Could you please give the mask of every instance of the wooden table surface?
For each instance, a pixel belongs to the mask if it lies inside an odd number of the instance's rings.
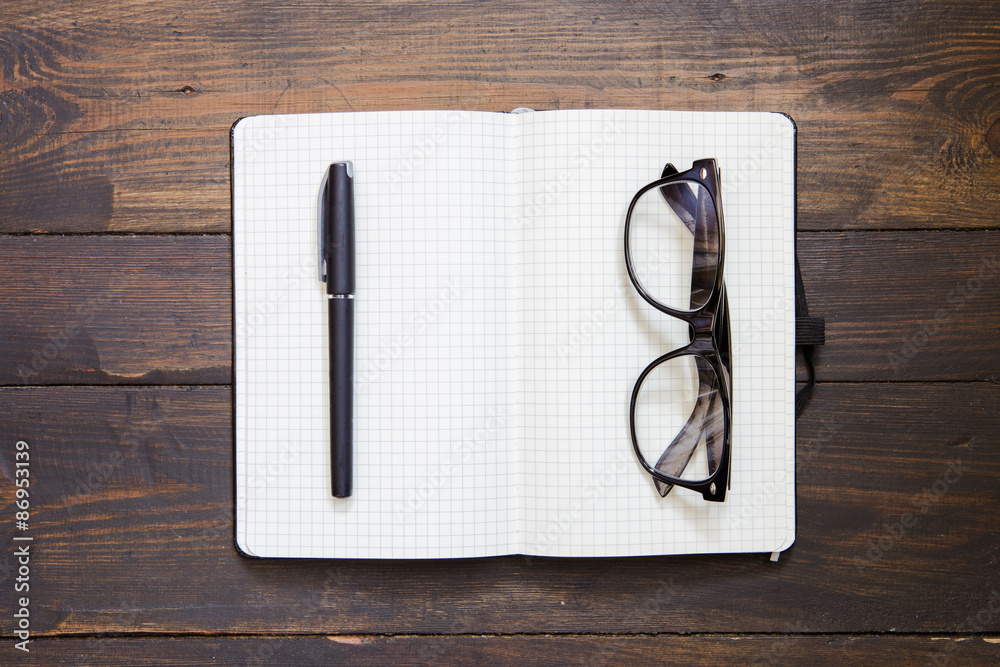
[[[22,597],[29,597],[29,654],[4,639],[2,664],[537,663],[802,663],[995,664],[1000,658],[1000,425],[1000,5],[996,2],[565,2],[405,2],[301,3],[128,1],[103,3],[2,1],[0,13],[0,441],[3,552],[0,565],[0,633],[12,639]],[[775,564],[765,554],[580,560],[513,557],[447,561],[272,561],[242,559],[233,548],[232,299],[229,126],[253,114],[402,109],[509,110],[522,105],[537,109],[616,108],[782,111],[798,123],[798,248],[811,310],[827,319],[827,344],[818,355],[815,398],[797,425],[797,542]],[[30,444],[30,528],[15,526],[16,446]],[[24,535],[32,536],[27,577],[16,559]]]

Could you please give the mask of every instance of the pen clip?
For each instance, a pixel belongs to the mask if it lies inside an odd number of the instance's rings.
[[[319,236],[318,240],[319,256],[319,280],[325,284],[328,279],[328,268],[326,265],[326,241],[327,237],[326,232],[326,223],[327,219],[326,212],[326,190],[328,186],[329,176],[329,169],[327,169],[322,180],[319,191],[318,213],[319,225],[318,223]]]

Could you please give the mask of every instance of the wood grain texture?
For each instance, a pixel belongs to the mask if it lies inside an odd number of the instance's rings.
[[[436,637],[420,636],[365,637],[360,636],[139,639],[102,638],[35,641],[31,645],[32,653],[17,660],[20,665],[99,664],[109,667],[170,664],[181,665],[246,665],[254,667],[297,665],[494,665],[580,665],[584,667],[647,664],[677,664],[712,667],[722,664],[741,664],[756,667],[805,664],[819,666],[908,664],[921,665],[995,665],[1000,657],[1000,647],[994,638],[861,636],[823,635],[791,638],[767,636],[705,635],[699,636],[611,637],[589,636],[509,637],[481,636]]]
[[[0,385],[165,383],[202,384],[230,382],[232,358],[232,280],[230,236],[0,236],[0,291],[7,316],[0,325]],[[966,232],[800,233],[798,245],[811,312],[827,319],[827,343],[816,356],[819,381],[1000,380],[1000,231]],[[773,322],[764,311],[738,335],[748,340]]]
[[[933,380],[1000,380],[1000,232],[939,231],[919,233],[867,233],[799,234],[797,246],[810,312],[826,319],[826,343],[816,354],[818,380],[880,381],[906,379]]]
[[[707,3],[582,1],[273,3],[120,0],[104,3],[3,2],[0,24],[0,498],[9,509],[13,500],[11,442],[24,438],[32,446],[32,654],[22,654],[4,641],[0,661],[28,664],[386,664],[617,664],[673,661],[694,664],[996,664],[1000,618],[999,486],[1000,314],[1000,5],[995,1],[856,0],[848,3],[717,0]],[[818,355],[816,396],[797,426],[798,540],[775,564],[759,555],[585,560],[513,557],[452,561],[263,561],[240,558],[233,547],[232,316],[229,130],[235,119],[252,114],[433,108],[503,111],[515,108],[625,108],[781,111],[797,121],[798,247],[812,312],[827,320],[827,344]],[[12,524],[0,528],[0,612],[14,613]]]
[[[1000,410],[1000,386],[988,383],[910,384],[822,384],[798,426],[798,523],[796,544],[774,564],[764,554],[615,559],[552,559],[517,556],[443,561],[258,560],[239,557],[233,545],[231,391],[225,387],[41,387],[0,389],[0,434],[30,443],[32,454],[32,627],[37,636],[107,633],[221,634],[576,633],[834,633],[943,632],[972,634],[1000,632],[1000,538],[993,525],[1000,506],[1000,450],[994,417]],[[13,500],[12,457],[4,456],[0,496],[5,506]],[[0,610],[13,608],[13,586],[0,585]],[[11,578],[10,560],[0,562],[0,577]],[[755,483],[737,476],[734,485]]]
[[[213,236],[154,237],[96,236],[48,237],[26,236],[0,236],[0,299],[6,315],[0,323],[0,383],[29,385],[66,383],[81,384],[147,384],[151,383],[202,384],[231,382],[232,346],[232,269],[229,237]]]
[[[24,232],[97,232],[112,231],[171,232],[229,231],[231,206],[229,171],[229,132],[201,129],[137,132],[123,130],[44,135],[28,157],[6,159],[0,166],[0,230]]]
[[[248,4],[234,0],[200,4],[120,1],[113,10],[84,3],[16,3],[5,8],[0,30],[0,231],[226,231],[228,129],[238,117],[256,114],[416,108],[458,108],[501,111],[524,105],[540,109],[613,107],[782,111],[797,123],[800,229],[942,228],[996,228],[1000,203],[1000,159],[990,151],[986,133],[1000,115],[1000,24],[996,2],[966,2],[748,3],[724,2],[663,7],[661,3],[576,2],[452,3]],[[83,215],[62,202],[83,197],[88,204]]]

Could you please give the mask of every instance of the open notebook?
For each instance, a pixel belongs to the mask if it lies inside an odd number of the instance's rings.
[[[235,342],[236,542],[248,555],[272,557],[441,558],[501,555],[604,556],[784,550],[794,538],[794,126],[779,114],[599,110],[521,113],[425,111],[263,116],[242,119],[233,128],[233,235]],[[629,438],[628,405],[634,381],[650,360],[688,341],[684,325],[654,310],[637,296],[625,272],[622,235],[626,210],[635,191],[658,177],[667,161],[686,170],[693,160],[711,157],[719,162],[726,222],[726,281],[731,309],[734,363],[733,457],[731,489],[725,503],[706,503],[699,494],[678,487],[662,499],[634,457]],[[318,275],[317,201],[326,167],[350,159],[356,167],[355,489],[351,499],[330,497],[327,300]]]

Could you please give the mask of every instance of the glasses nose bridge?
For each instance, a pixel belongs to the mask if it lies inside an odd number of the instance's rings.
[[[691,342],[688,348],[693,352],[701,352],[705,353],[713,351],[715,348],[713,329],[714,322],[712,317],[707,315],[699,315],[691,318],[688,322],[691,333]]]
[[[711,315],[696,315],[688,318],[688,323],[693,333],[695,339],[703,337],[711,337],[713,331],[714,319]]]

